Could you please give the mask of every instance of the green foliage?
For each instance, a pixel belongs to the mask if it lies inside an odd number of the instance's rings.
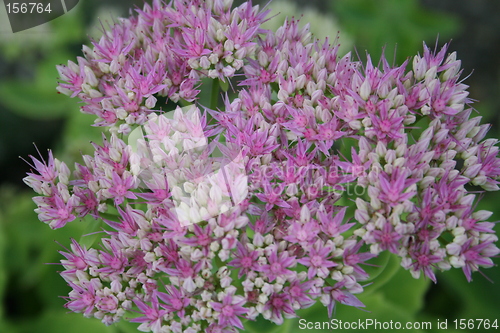
[[[66,63],[68,59],[74,58],[72,49],[73,45],[81,45],[85,39],[85,28],[81,18],[81,13],[78,7],[74,10],[52,21],[48,24],[14,34],[6,34],[7,38],[0,39],[0,58],[4,56],[9,67],[18,68],[25,74],[12,77],[5,77],[0,80],[0,99],[3,105],[11,111],[23,116],[35,119],[54,119],[64,117],[71,113],[76,112],[77,107],[74,100],[58,94],[56,90],[58,74],[55,65]]]
[[[64,306],[65,300],[60,296],[66,296],[70,290],[66,283],[59,275],[60,268],[59,261],[64,257],[57,251],[65,251],[64,247],[69,247],[71,238],[79,238],[88,231],[87,227],[91,224],[96,232],[100,230],[100,222],[92,221],[73,221],[64,228],[52,230],[46,225],[38,221],[37,217],[33,210],[35,206],[29,192],[22,193],[16,190],[4,187],[0,191],[0,206],[2,213],[0,220],[0,297],[5,300],[0,305],[9,304],[10,319],[3,315],[0,306],[0,332],[10,332],[29,333],[33,332],[48,333],[68,332],[69,327],[71,333],[130,333],[136,331],[137,324],[120,324],[107,327],[98,320],[85,318],[80,314],[68,314]]]
[[[327,322],[332,323],[331,319],[335,319],[337,324],[341,322],[355,322],[369,320],[384,322],[415,322],[421,320],[419,314],[423,307],[423,300],[430,283],[428,279],[415,279],[406,271],[399,266],[399,259],[392,255],[385,255],[378,265],[385,261],[384,267],[380,267],[381,272],[371,285],[367,286],[364,292],[357,296],[366,306],[366,311],[337,303],[332,318],[328,318],[327,309],[319,302],[310,308],[299,311],[300,318],[289,319],[280,327],[260,318],[256,321],[245,323],[245,331],[255,333],[261,332],[288,333],[330,331],[326,328],[321,330],[315,329],[309,330],[298,320],[302,318],[311,323],[322,323]],[[349,332],[366,332],[366,329],[350,329]],[[409,329],[405,332],[418,333],[425,331],[417,329],[411,330]],[[392,330],[383,330],[389,332]]]
[[[64,144],[63,151],[58,156],[59,159],[65,161],[70,166],[72,165],[71,161],[82,163],[82,155],[93,155],[94,150],[91,144],[93,142],[100,144],[102,140],[103,127],[91,126],[93,122],[94,117],[90,115],[79,112],[76,106],[72,105],[66,121],[63,133],[62,140]]]
[[[5,235],[3,229],[3,217],[0,210],[0,300],[4,299],[5,288],[7,275],[7,270],[5,266],[5,246],[6,240]],[[4,306],[3,302],[0,302],[0,329],[2,328],[1,324],[4,316]]]
[[[457,31],[459,27],[459,21],[452,15],[428,11],[420,7],[417,0],[339,0],[331,2],[335,14],[339,19],[341,27],[355,40],[354,44],[362,57],[367,49],[376,64],[382,52],[382,46],[386,45],[385,54],[388,59],[392,60],[395,47],[397,43],[396,61],[401,64],[407,56],[421,51],[422,41],[433,44],[438,37],[442,40],[446,40],[452,37]]]
[[[52,57],[44,61],[40,62],[35,71],[34,78],[31,80],[16,78],[0,81],[0,98],[3,104],[7,106],[10,110],[22,116],[37,119],[50,119],[59,118],[76,111],[75,105],[74,101],[69,99],[65,96],[59,95],[55,89],[57,83],[56,80],[58,74],[54,64],[61,63],[65,57],[64,53],[61,57]]]
[[[91,220],[70,222],[67,227],[55,231],[39,221],[33,211],[35,204],[31,201],[32,192],[24,192],[4,187],[0,189],[0,300],[0,332],[16,333],[33,332],[135,333],[137,325],[123,322],[107,327],[97,320],[84,318],[81,314],[70,314],[62,307],[64,300],[59,297],[67,294],[70,289],[57,273],[61,266],[45,264],[58,262],[63,257],[57,252],[64,250],[55,240],[68,247],[72,236],[78,240],[81,235],[100,230],[103,223]],[[0,100],[11,112],[34,119],[67,119],[61,144],[64,148],[57,157],[65,161],[80,161],[82,153],[91,153],[90,141],[101,142],[101,129],[89,126],[93,117],[79,113],[75,100],[57,94],[55,90],[58,75],[55,66],[73,58],[74,46],[87,43],[82,15],[78,8],[45,26],[44,35],[34,39],[20,34],[17,40],[1,41],[0,52],[8,63],[26,69],[30,77],[0,77]],[[500,269],[483,270],[497,284],[491,284],[478,273],[473,274],[474,282],[469,284],[459,269],[438,275],[438,285],[430,287],[430,281],[422,278],[417,280],[399,266],[399,260],[387,253],[369,262],[377,266],[365,267],[372,277],[359,299],[366,305],[367,312],[343,305],[337,305],[334,318],[345,321],[355,321],[369,318],[381,321],[406,321],[428,320],[436,324],[437,319],[483,318],[498,319]],[[384,44],[387,58],[391,59],[396,43],[398,49],[396,60],[399,64],[409,55],[421,52],[421,40],[433,44],[438,35],[441,41],[449,39],[459,28],[458,19],[447,14],[426,11],[418,5],[418,0],[331,0],[333,12],[340,22],[341,31],[345,31],[354,42],[361,55],[367,49],[376,63]],[[261,318],[256,321],[245,323],[246,331],[251,333],[308,332],[299,328],[299,318],[285,320],[285,324],[279,327]],[[329,321],[326,308],[321,303],[300,312],[301,317],[310,321]],[[493,198],[481,201],[482,208],[498,212],[498,206]],[[350,153],[350,145],[339,147],[347,157]],[[200,97],[209,104],[210,90]],[[94,243],[98,236],[84,238],[84,242]],[[9,300],[9,309],[5,306]],[[319,332],[329,330],[313,330]]]
[[[68,46],[82,41],[85,36],[85,28],[82,18],[82,6],[78,6],[67,14],[61,16],[47,24],[42,25],[20,32],[12,34],[8,23],[8,19],[4,10],[0,10],[0,25],[2,33],[2,37],[0,40],[0,55],[2,55],[9,61],[18,62],[25,61],[30,62],[25,65],[30,65],[41,56],[61,56],[61,50],[69,48]]]
[[[365,267],[365,271],[371,276],[367,282],[371,282],[376,281],[374,285],[369,288],[367,288],[366,292],[371,293],[383,286],[392,279],[395,274],[399,271],[400,267],[400,260],[389,252],[385,251],[378,256],[374,258],[369,261],[370,266]]]
[[[84,318],[81,314],[69,313],[63,310],[55,310],[51,311],[47,311],[38,319],[22,325],[21,333],[30,333],[34,332],[47,333],[90,333],[88,332],[97,333],[119,333],[117,327],[113,326],[108,327],[102,324],[99,320],[90,318]]]
[[[4,198],[3,207],[5,211],[3,225],[7,241],[5,245],[7,252],[15,255],[6,256],[6,266],[8,273],[8,280],[11,285],[9,298],[15,298],[15,289],[19,288],[21,293],[33,293],[32,298],[34,304],[39,300],[48,307],[61,307],[65,302],[57,296],[66,294],[69,290],[64,284],[58,283],[48,276],[57,277],[58,267],[45,263],[58,263],[60,256],[57,251],[64,249],[53,240],[64,240],[65,245],[69,245],[69,238],[76,233],[80,226],[76,223],[66,231],[53,231],[45,225],[39,222],[36,215],[33,211],[35,205],[32,201],[29,193],[22,194],[13,190],[3,189]],[[18,301],[30,301],[18,299]]]

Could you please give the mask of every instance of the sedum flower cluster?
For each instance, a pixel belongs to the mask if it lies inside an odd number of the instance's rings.
[[[89,249],[75,241],[64,252],[62,276],[72,288],[65,307],[111,324],[123,318],[140,324],[139,330],[158,332],[234,332],[243,328],[243,322],[260,316],[277,324],[319,301],[327,307],[330,316],[336,304],[365,307],[356,297],[369,277],[362,265],[386,250],[401,258],[401,265],[417,278],[422,274],[436,283],[434,271],[461,268],[469,282],[474,271],[494,265],[491,258],[499,253],[489,211],[475,210],[480,192],[499,190],[500,164],[496,139],[484,139],[490,125],[480,125],[481,116],[474,118],[455,52],[447,55],[447,47],[433,51],[424,45],[423,57],[419,55],[399,66],[390,66],[384,58],[375,67],[369,56],[365,64],[337,54],[338,43],[317,40],[293,18],[274,32],[260,28],[268,13],[247,2],[233,9],[231,0],[173,0],[167,4],[156,0],[128,18],[119,20],[93,47],[83,46],[84,57],[58,67],[62,82],[58,91],[83,100],[82,112],[97,116],[96,125],[109,128],[92,156],[85,155],[73,172],[49,152],[48,160],[32,158],[34,170],[23,180],[40,195],[34,198],[39,219],[55,229],[88,215],[103,222],[100,246]],[[204,106],[199,98],[201,90],[216,90],[227,83],[231,86],[218,105]],[[167,103],[177,105],[174,112],[166,112]]]

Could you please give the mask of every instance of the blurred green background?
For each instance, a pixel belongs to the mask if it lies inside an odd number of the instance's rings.
[[[64,249],[54,241],[67,245],[71,236],[79,239],[86,229],[85,223],[76,221],[61,230],[53,231],[37,220],[31,198],[33,192],[23,184],[22,179],[29,168],[18,156],[37,155],[33,142],[43,154],[51,147],[58,158],[68,162],[77,160],[81,152],[91,151],[90,140],[100,140],[99,130],[90,126],[94,117],[80,114],[76,100],[56,94],[57,72],[55,66],[81,55],[81,45],[89,42],[89,36],[99,37],[99,20],[111,22],[113,17],[124,16],[135,5],[141,6],[142,1],[96,0],[80,0],[79,5],[69,13],[47,24],[14,35],[10,32],[4,6],[0,5],[0,288],[0,333],[47,332],[53,333],[64,332],[135,332],[135,326],[124,324],[106,327],[96,320],[89,320],[78,314],[67,314],[63,306],[69,289],[58,274],[59,266],[45,263],[58,263],[62,256],[56,251]],[[451,42],[450,51],[456,51],[464,69],[463,77],[473,74],[464,82],[470,86],[470,96],[478,102],[473,105],[483,117],[483,121],[493,125],[488,137],[498,138],[500,126],[500,55],[500,0],[458,1],[452,0],[309,0],[293,2],[273,1],[270,6],[284,14],[311,20],[313,32],[320,37],[327,35],[334,37],[339,30],[343,53],[354,49],[363,60],[367,50],[375,60],[385,51],[386,58],[399,64],[422,50],[422,40],[429,45]],[[367,306],[367,312],[344,306],[338,306],[335,318],[348,321],[369,318],[385,321],[431,321],[436,332],[436,322],[448,320],[448,329],[440,332],[459,332],[452,328],[454,319],[500,319],[500,271],[497,267],[483,271],[494,283],[477,273],[473,275],[474,281],[469,285],[460,270],[438,274],[438,285],[425,280],[414,280],[387,256],[388,265],[360,298]],[[298,318],[278,327],[261,322],[246,324],[247,331],[305,332],[299,329]],[[500,218],[499,193],[489,193],[477,208],[494,211],[492,221]],[[320,306],[304,310],[300,316],[310,321],[326,321],[326,310]],[[279,26],[283,17],[276,17],[267,25]]]

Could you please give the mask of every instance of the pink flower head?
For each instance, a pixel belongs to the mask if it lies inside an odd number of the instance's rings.
[[[472,246],[471,247],[471,243],[472,239],[469,239],[462,247],[462,254],[465,260],[465,264],[462,269],[469,283],[472,279],[471,275],[473,271],[478,271],[480,267],[491,267],[494,265],[492,260],[490,257],[493,255],[497,255],[500,251],[492,242],[485,242]]]
[[[397,169],[392,173],[390,181],[384,173],[380,173],[379,179],[380,181],[380,187],[382,192],[380,196],[380,199],[389,203],[395,203],[404,201],[410,199],[415,193],[414,191],[404,192],[405,189],[410,185],[416,182],[417,180],[407,179],[404,170]]]
[[[162,325],[163,316],[169,312],[166,310],[160,309],[158,299],[156,295],[152,299],[150,305],[139,299],[134,299],[134,302],[139,309],[141,316],[134,318],[130,319],[130,322],[141,323],[141,324],[138,328],[142,330],[146,329],[151,330],[154,332],[159,332]]]
[[[275,324],[280,325],[284,322],[283,314],[288,318],[298,317],[297,316],[294,311],[291,304],[291,296],[283,293],[276,293],[272,294],[269,300],[265,305],[265,309],[271,312],[270,321],[274,322]]]
[[[365,307],[363,303],[350,292],[342,289],[345,285],[344,281],[338,282],[332,287],[327,287],[323,288],[325,293],[329,296],[330,300],[327,306],[328,312],[328,316],[331,318],[334,309],[337,302],[343,304],[356,307],[356,308]]]
[[[185,310],[190,303],[190,299],[183,291],[176,288],[172,286],[166,286],[167,293],[163,293],[159,292],[157,293],[158,297],[161,301],[165,303],[162,307],[166,309],[170,312],[176,312],[179,317],[184,317]]]
[[[79,285],[69,282],[70,286],[74,289],[69,293],[68,301],[65,305],[65,307],[74,312],[83,313],[88,317],[95,311],[96,293],[101,287],[101,283],[99,279],[93,279],[89,281],[84,282]]]
[[[68,166],[49,153],[48,161],[31,157],[31,170],[23,181],[35,191],[38,218],[53,228],[61,228],[71,221],[91,215],[104,231],[96,233],[101,248],[87,248],[72,240],[71,250],[61,251],[64,278],[72,288],[65,307],[108,324],[124,319],[140,324],[138,330],[158,332],[236,332],[243,329],[242,317],[253,321],[260,316],[279,325],[319,300],[331,316],[337,303],[360,308],[365,306],[354,295],[364,291],[361,283],[370,277],[363,267],[385,250],[401,258],[401,265],[415,277],[423,274],[436,283],[435,270],[461,268],[469,282],[474,271],[495,265],[492,258],[499,254],[490,211],[477,210],[479,198],[472,190],[475,185],[487,191],[499,190],[500,166],[498,139],[485,139],[489,126],[473,115],[467,88],[460,78],[461,69],[455,53],[447,54],[447,45],[436,51],[424,46],[424,52],[396,67],[382,57],[377,67],[368,54],[367,61],[353,60],[350,53],[340,58],[338,40],[319,40],[293,17],[275,31],[261,29],[268,13],[248,1],[234,8],[232,0],[154,0],[104,31],[102,37],[83,49],[83,56],[58,67],[61,81],[58,91],[83,101],[81,111],[96,116],[95,125],[108,128],[102,144],[93,143],[94,154],[85,155],[72,174]],[[173,120],[168,109],[175,108]]]
[[[261,266],[260,270],[262,274],[268,278],[270,282],[274,281],[278,277],[285,278],[293,272],[287,268],[295,266],[296,262],[295,257],[290,257],[287,252],[283,252],[278,255],[277,251],[273,251],[268,258],[268,264]]]
[[[297,260],[297,262],[306,266],[309,267],[308,272],[308,279],[312,280],[316,276],[323,278],[327,277],[329,274],[329,268],[333,267],[337,265],[337,263],[330,261],[331,248],[323,245],[319,239],[309,251],[308,256]]]
[[[236,296],[232,294],[227,294],[222,300],[222,302],[212,302],[211,305],[214,311],[217,311],[219,315],[218,319],[218,323],[222,328],[229,325],[238,328],[243,329],[243,325],[239,317],[247,313],[247,309],[242,306],[247,302],[243,297]]]
[[[244,274],[248,274],[251,271],[259,271],[259,264],[257,260],[259,256],[257,251],[249,251],[244,244],[238,242],[237,247],[237,251],[234,255],[235,259],[230,262],[229,265],[238,269],[239,269],[238,276],[240,279]]]

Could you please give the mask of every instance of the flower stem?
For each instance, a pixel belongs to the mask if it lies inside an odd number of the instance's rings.
[[[212,79],[212,85],[210,101],[210,108],[213,110],[215,110],[218,104],[218,101],[220,90],[219,80],[218,79],[214,79],[213,81]]]

